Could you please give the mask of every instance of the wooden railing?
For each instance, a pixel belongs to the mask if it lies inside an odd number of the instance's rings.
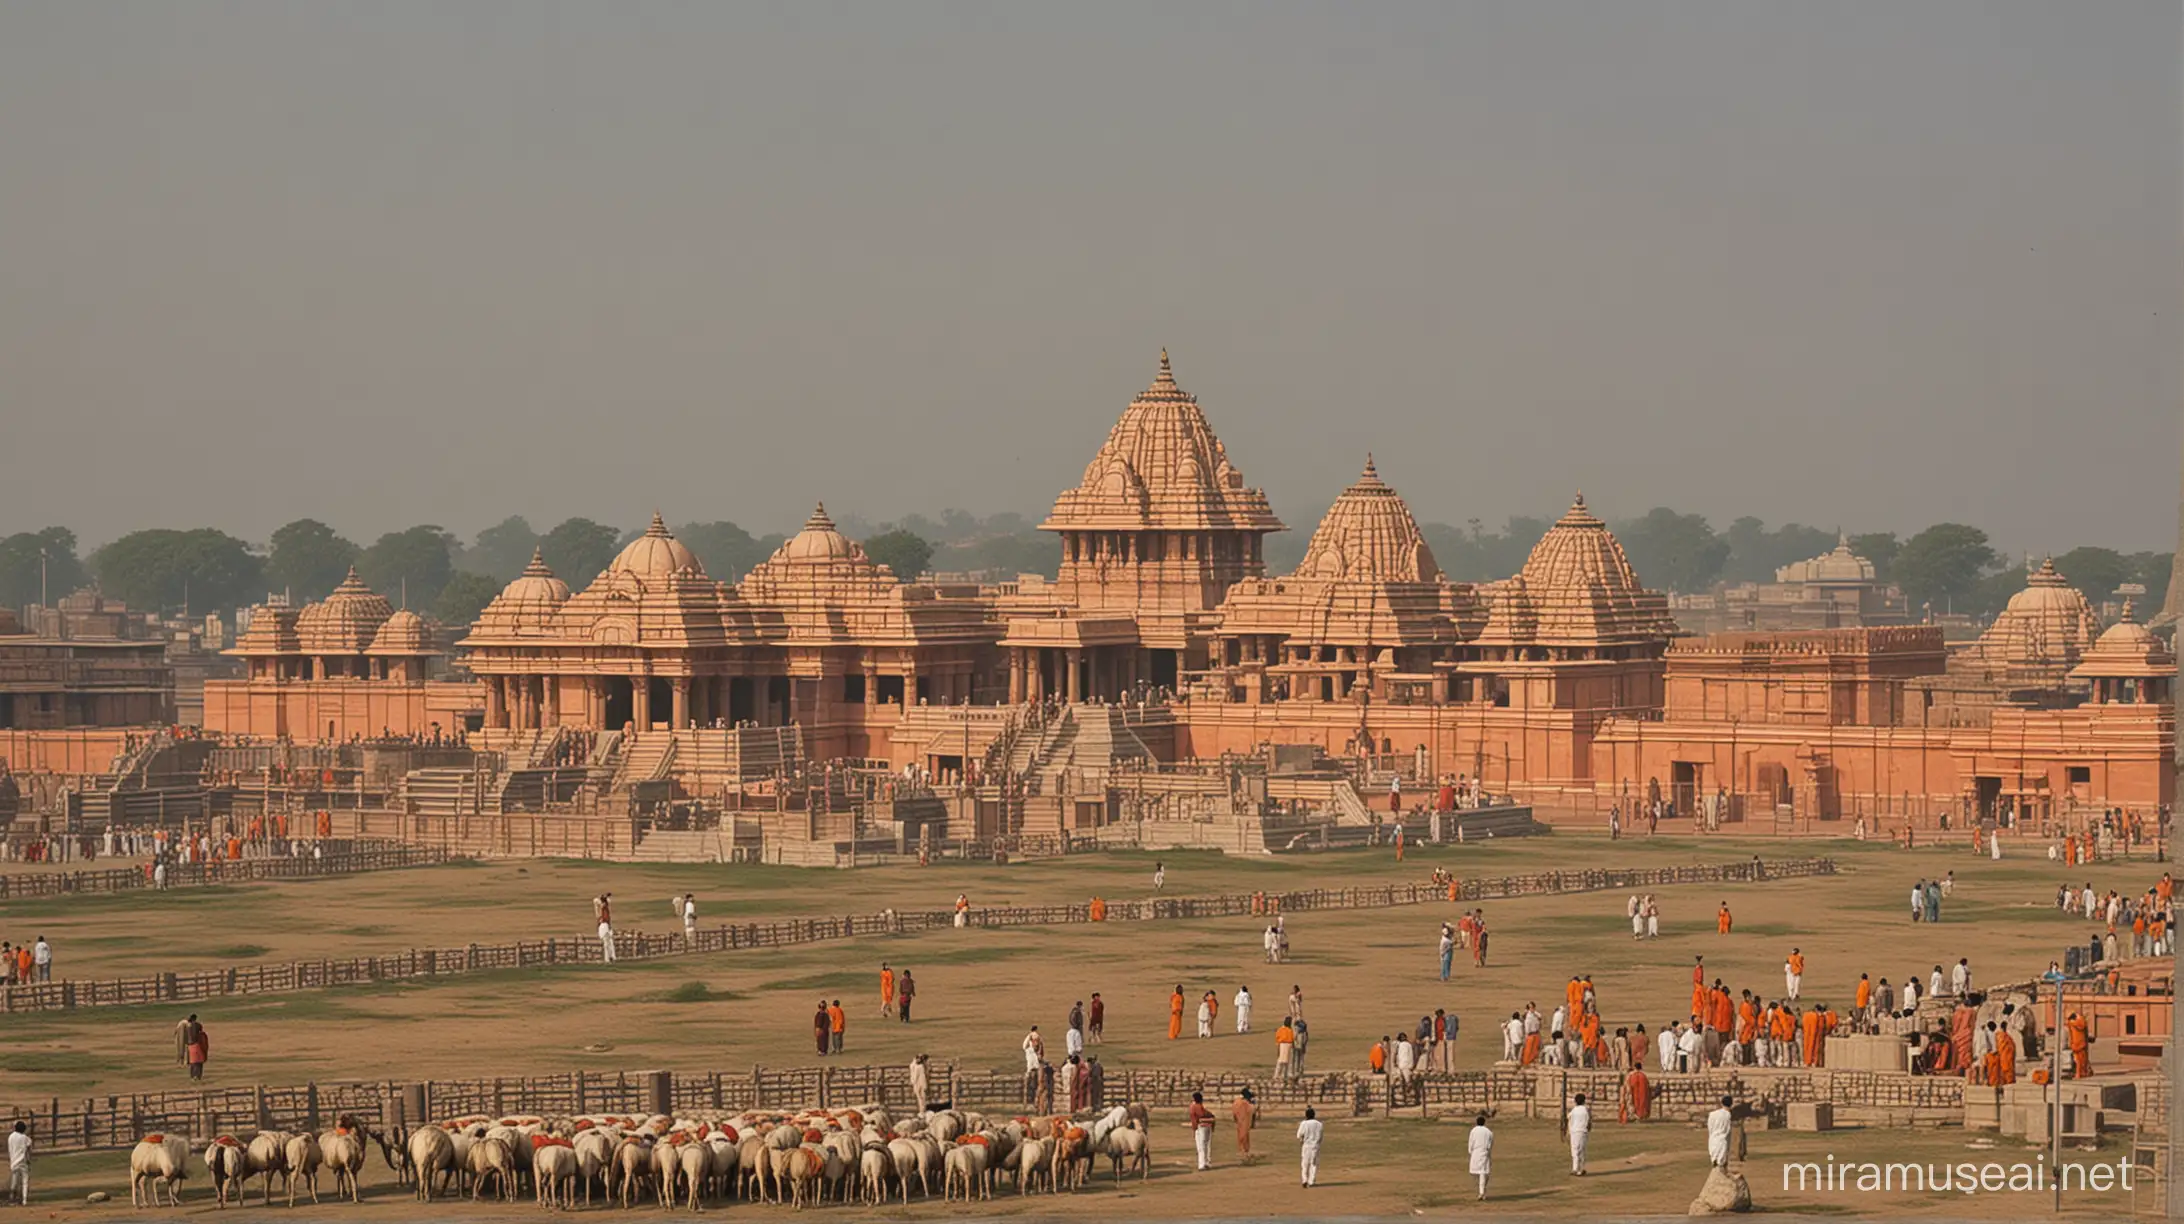
[[[273,857],[167,865],[166,887],[170,888],[301,879],[443,864],[452,856],[440,849],[377,841],[358,843],[316,857]],[[67,872],[47,872],[0,875],[0,901],[94,893],[112,893],[153,889],[152,875],[144,863],[131,866]]]
[[[268,963],[132,978],[88,979],[0,987],[0,1013],[196,1001],[213,998],[547,965],[597,964],[604,960],[604,947],[597,937],[578,936],[397,951],[381,955]],[[939,930],[956,925],[952,910],[888,911],[702,927],[693,941],[678,933],[618,932],[614,941],[617,960],[636,960]],[[1557,872],[1461,881],[1457,901],[1834,874],[1832,859],[1805,859],[1761,864],[1757,860],[1685,867]],[[1390,908],[1447,901],[1446,886],[1409,885],[1107,902],[1105,921],[1203,919],[1299,911]],[[983,928],[1055,925],[1090,922],[1089,904],[969,908],[963,925]]]

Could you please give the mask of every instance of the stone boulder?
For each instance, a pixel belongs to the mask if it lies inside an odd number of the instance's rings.
[[[1689,1207],[1688,1215],[1695,1216],[1748,1212],[1752,1205],[1749,1187],[1744,1177],[1721,1167],[1711,1166],[1708,1177],[1698,1196]]]

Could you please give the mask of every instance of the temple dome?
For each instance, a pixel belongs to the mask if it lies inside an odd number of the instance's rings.
[[[797,534],[782,545],[775,555],[778,560],[810,564],[865,560],[865,554],[861,547],[839,531],[820,502]]]
[[[534,629],[547,625],[555,613],[570,597],[570,589],[543,560],[542,552],[535,548],[533,557],[518,577],[507,585],[480,614],[478,625],[483,626]]]
[[[1378,474],[1370,455],[1360,477],[1336,499],[1314,533],[1294,576],[1301,578],[1344,579],[1373,582],[1423,583],[1437,580],[1441,573],[1406,503]]]
[[[1532,550],[1520,572],[1528,587],[1539,592],[1598,587],[1610,595],[1634,595],[1643,589],[1620,544],[1603,521],[1589,511],[1581,493],[1576,496],[1570,509],[1550,528]]]
[[[1784,583],[1851,583],[1872,582],[1877,578],[1873,563],[1853,552],[1847,538],[1839,534],[1837,545],[1828,553],[1778,569],[1776,573],[1777,581]]]
[[[1062,492],[1043,528],[1053,530],[1219,529],[1269,531],[1282,530],[1262,491],[1246,487],[1242,473],[1232,464],[1195,399],[1177,385],[1165,349],[1152,384],[1127,407],[1086,469],[1079,487]]]
[[[670,533],[659,513],[655,512],[648,529],[623,549],[609,565],[608,572],[628,574],[642,580],[664,579],[688,571],[703,575],[703,568],[693,553]]]
[[[380,628],[372,640],[370,654],[419,655],[431,653],[429,638],[424,620],[420,615],[406,608],[394,612]]]
[[[2073,664],[2089,649],[2096,634],[2097,621],[2085,596],[2056,570],[2050,557],[2028,576],[2026,588],[2014,594],[1967,654],[1972,658],[2005,665],[2043,667]]]
[[[394,612],[390,602],[363,583],[352,566],[343,580],[326,598],[304,608],[297,618],[296,629],[300,649],[308,653],[329,654],[351,654],[363,651]]]

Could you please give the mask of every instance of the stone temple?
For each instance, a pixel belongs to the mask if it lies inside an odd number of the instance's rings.
[[[1580,495],[1509,578],[1478,585],[1447,580],[1404,500],[1370,457],[1316,527],[1294,573],[1267,573],[1264,538],[1284,528],[1162,354],[1156,372],[1042,524],[1063,546],[1058,577],[981,585],[890,573],[815,507],[801,530],[737,583],[720,582],[659,517],[583,590],[572,590],[537,556],[466,631],[449,666],[420,621],[351,578],[319,604],[259,609],[233,650],[246,674],[205,685],[206,729],[219,733],[332,741],[460,730],[515,770],[547,761],[589,771],[609,807],[638,790],[664,802],[743,804],[757,775],[834,766],[936,779],[982,832],[1022,832],[1024,789],[1072,794],[1056,819],[1067,829],[1124,819],[1124,797],[1189,786],[1217,762],[1306,758],[1344,764],[1357,794],[1461,780],[1557,819],[1597,821],[1658,798],[1704,820],[1790,829],[1828,821],[2046,820],[2114,808],[2152,814],[2174,799],[2174,656],[2133,618],[2104,629],[2066,577],[2045,566],[1977,642],[1955,649],[1872,590],[1872,571],[1845,546],[1787,574],[1786,627],[1688,635]]]

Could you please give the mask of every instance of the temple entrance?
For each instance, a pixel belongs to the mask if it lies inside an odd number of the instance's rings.
[[[648,704],[647,717],[652,725],[672,724],[672,712],[673,694],[671,682],[666,677],[653,677],[647,682]]]
[[[740,676],[729,679],[729,705],[728,718],[732,726],[754,721],[756,716],[753,678]]]
[[[1999,817],[1999,803],[2002,785],[2001,777],[1975,777],[1975,808],[1978,819],[1985,821],[1996,821]]]
[[[1178,651],[1157,649],[1149,652],[1150,674],[1148,678],[1152,686],[1173,691],[1177,685],[1179,673]]]
[[[634,718],[634,697],[632,680],[627,677],[612,677],[607,680],[606,689],[604,724],[606,729],[617,730],[630,724]]]
[[[1696,800],[1700,764],[1679,761],[1672,763],[1672,781],[1671,802],[1678,813],[1689,816],[1696,814],[1697,806]]]
[[[773,676],[767,678],[766,708],[763,723],[770,726],[787,726],[793,721],[790,714],[791,709],[790,682],[788,676]]]

